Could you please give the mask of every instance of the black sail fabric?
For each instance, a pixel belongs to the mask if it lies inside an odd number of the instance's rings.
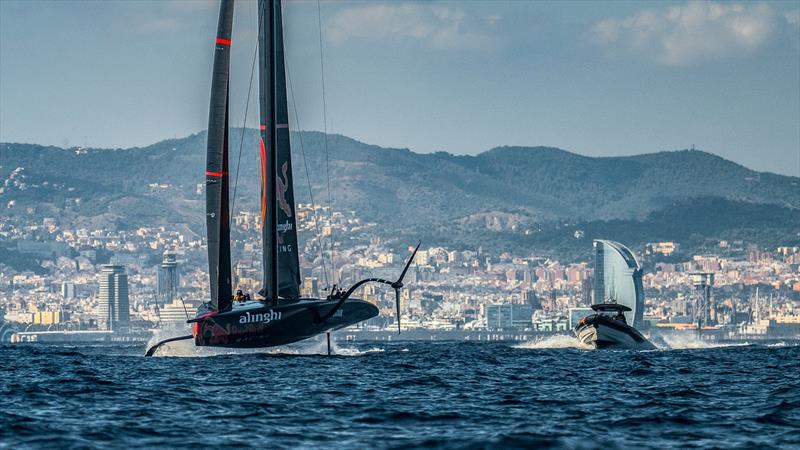
[[[234,0],[222,0],[221,4],[215,48],[209,116],[206,169],[206,220],[211,304],[220,311],[231,307],[231,287],[230,242],[228,191],[229,186],[228,165],[228,126],[230,50]]]
[[[277,253],[273,254],[274,247],[270,244],[274,240],[275,229],[268,217],[274,213],[274,206],[268,199],[274,199],[274,193],[267,182],[271,178],[267,174],[274,171],[275,163],[272,150],[273,94],[271,87],[273,77],[270,62],[273,58],[273,41],[270,37],[272,33],[272,9],[269,2],[263,0],[259,0],[258,7],[259,39],[259,94],[260,116],[260,206],[261,214],[260,218],[262,239],[262,261],[263,275],[262,282],[264,287],[261,292],[263,296],[270,299],[275,298],[270,280],[277,277],[277,266],[272,263],[277,259]]]
[[[290,141],[289,136],[288,113],[281,6],[280,0],[261,0],[259,10],[261,27],[260,64],[261,141],[262,205],[262,237],[264,245],[264,281],[268,298],[275,299],[273,286],[277,285],[279,297],[296,299],[299,295],[300,278]]]
[[[282,297],[295,298],[299,296],[299,286],[301,282],[299,268],[299,257],[296,224],[290,141],[288,118],[287,93],[281,6],[280,0],[274,0],[275,6],[275,104],[275,111],[277,166],[276,190],[278,207],[277,216],[279,267],[279,292]]]

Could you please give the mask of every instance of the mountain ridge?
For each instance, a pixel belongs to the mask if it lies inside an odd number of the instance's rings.
[[[386,148],[361,142],[342,135],[331,134],[327,138],[334,209],[355,211],[363,220],[377,223],[390,232],[486,220],[488,228],[515,230],[546,222],[585,223],[616,220],[647,221],[651,213],[694,198],[720,198],[749,211],[745,204],[763,204],[791,210],[800,210],[800,178],[755,171],[713,154],[697,150],[664,151],[630,156],[591,157],[552,147],[499,146],[476,155],[456,155],[445,152],[419,154],[408,149]],[[0,181],[6,180],[16,168],[22,166],[28,190],[15,190],[7,186],[0,196],[0,204],[13,200],[39,209],[43,213],[60,215],[67,221],[110,223],[117,227],[185,222],[201,233],[204,203],[197,189],[204,184],[205,158],[205,131],[185,137],[161,141],[148,146],[125,149],[69,149],[31,144],[0,143]],[[310,202],[309,183],[317,203],[326,203],[325,135],[317,131],[292,132],[295,197],[297,202]],[[258,170],[256,129],[231,129],[231,178],[235,178],[240,141],[242,149],[235,209],[258,209],[258,194]]]

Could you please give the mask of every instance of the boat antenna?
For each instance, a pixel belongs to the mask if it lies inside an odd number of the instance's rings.
[[[330,256],[332,277],[332,282],[336,285],[336,269],[334,255],[334,246],[333,203],[330,178],[328,140],[326,101],[324,68],[323,47],[323,33],[321,19],[321,11],[320,0],[317,0],[318,18],[318,29],[320,56],[320,68],[322,95],[323,117],[323,139],[325,155],[328,202],[330,230]]]
[[[235,205],[239,174],[240,174],[240,167],[245,131],[246,122],[248,114],[254,75],[255,64],[258,53],[259,43],[258,34],[257,36],[251,66],[251,70],[244,113],[240,130],[241,134],[236,167],[236,173],[234,178],[233,189],[229,219],[229,226],[233,216],[235,213]],[[259,15],[258,32],[260,34],[261,26],[260,17]]]
[[[302,129],[300,125],[299,117],[294,94],[293,87],[289,65],[287,63],[286,68],[287,78],[289,86],[290,95],[294,112],[295,122],[297,125],[300,148],[305,170],[308,190],[313,213],[316,234],[319,240],[319,248],[323,269],[323,274],[326,287],[329,283],[323,245],[323,238],[320,231],[319,222],[316,205],[314,201],[313,193],[306,155],[304,149]]]

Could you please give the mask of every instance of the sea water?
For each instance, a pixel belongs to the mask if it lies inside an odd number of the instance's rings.
[[[155,358],[143,358],[144,346],[78,346],[8,345],[0,347],[3,363],[0,369],[0,447],[16,448],[111,447],[183,448],[241,446],[268,448],[327,447],[354,448],[421,447],[448,448],[800,448],[800,347],[791,342],[768,345],[717,346],[688,342],[652,351],[597,351],[584,349],[571,337],[558,337],[527,343],[407,342],[338,344],[334,356],[324,356],[324,344],[315,343],[257,352],[195,350],[189,342],[177,343]]]

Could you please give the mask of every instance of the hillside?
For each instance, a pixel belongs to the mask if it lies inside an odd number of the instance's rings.
[[[593,158],[545,147],[499,147],[475,156],[459,156],[446,153],[419,154],[406,149],[391,149],[368,145],[340,135],[328,136],[334,204],[336,209],[356,211],[365,220],[379,223],[387,232],[432,230],[481,229],[511,233],[536,223],[603,223],[607,221],[632,221],[643,224],[653,220],[654,214],[696,198],[717,199],[736,209],[743,205],[769,205],[782,214],[794,214],[800,207],[800,179],[754,171],[706,152],[685,150],[624,157]],[[56,215],[76,224],[90,223],[120,227],[160,224],[186,223],[199,232],[202,228],[203,195],[197,193],[197,185],[204,183],[205,133],[164,141],[142,148],[120,149],[66,149],[26,144],[0,143],[0,180],[7,180],[14,169],[23,168],[25,190],[8,185],[0,196],[3,206],[13,200],[17,207],[6,210],[9,215],[24,214],[32,206],[39,217]],[[317,132],[293,133],[296,201],[309,202],[306,161],[316,202],[326,199],[324,135]],[[256,132],[247,129],[243,140],[238,128],[231,135],[232,175],[236,174],[238,148],[243,141],[236,209],[256,209],[258,189]],[[723,226],[737,217],[719,216]],[[673,222],[669,215],[658,220]]]

